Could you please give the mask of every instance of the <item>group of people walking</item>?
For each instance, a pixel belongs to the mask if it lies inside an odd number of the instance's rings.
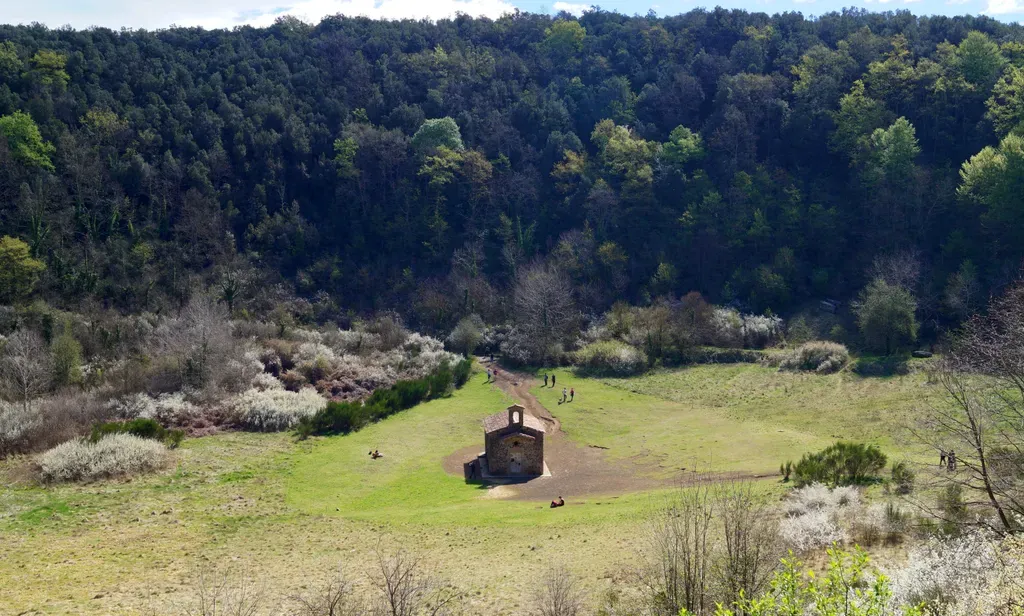
[[[940,468],[944,466],[950,472],[957,470],[957,458],[954,450],[950,450],[948,453],[944,450],[940,450]]]
[[[560,398],[559,403],[560,404],[573,401],[575,393],[574,388],[568,388],[563,387],[561,400]],[[554,389],[556,382],[556,375],[552,374],[550,377],[550,387]],[[545,374],[544,377],[544,383],[545,387],[549,387],[549,375]]]

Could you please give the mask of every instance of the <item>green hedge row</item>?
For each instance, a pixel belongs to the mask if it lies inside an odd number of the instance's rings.
[[[169,430],[153,419],[139,418],[133,420],[125,421],[100,423],[93,426],[89,439],[93,443],[97,442],[105,436],[112,434],[125,433],[139,437],[163,442],[172,449],[177,447],[184,438],[184,431],[177,429]]]
[[[414,380],[400,381],[391,387],[377,390],[363,402],[329,402],[324,409],[301,421],[296,428],[298,436],[345,434],[356,431],[369,424],[383,419],[425,401],[450,395],[453,388],[460,388],[468,381],[472,366],[471,359],[465,359],[452,366],[445,364],[426,377]]]

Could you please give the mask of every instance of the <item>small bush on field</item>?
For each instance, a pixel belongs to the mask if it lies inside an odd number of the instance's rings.
[[[890,356],[890,357],[876,358],[863,357],[858,359],[854,365],[853,371],[859,375],[864,376],[884,376],[905,375],[909,373],[910,369],[906,357],[896,356]]]
[[[316,390],[307,387],[294,392],[283,389],[269,389],[265,390],[251,389],[238,396],[230,403],[236,415],[238,423],[246,429],[265,432],[287,430],[302,420],[312,416],[325,407],[327,402]]]
[[[595,374],[624,375],[639,374],[648,368],[648,360],[646,354],[642,351],[622,342],[616,341],[603,341],[590,344],[574,353],[575,364],[585,371]]]
[[[160,443],[128,434],[111,434],[94,443],[79,440],[66,442],[40,455],[38,462],[41,479],[47,482],[87,481],[111,477],[137,474],[154,470],[162,466],[167,461],[167,448]]]
[[[890,469],[891,475],[891,480],[896,493],[904,495],[912,492],[914,487],[915,475],[913,471],[905,461],[900,461],[892,464]]]
[[[836,372],[842,369],[849,362],[849,353],[846,347],[838,343],[823,341],[814,341],[802,344],[784,358],[781,364],[781,369],[813,371],[824,374]]]
[[[122,422],[107,422],[94,425],[89,438],[89,442],[96,443],[106,436],[112,434],[129,434],[143,438],[164,442],[171,449],[177,448],[183,439],[185,433],[179,429],[168,430],[152,419],[141,418]]]
[[[876,479],[878,474],[886,465],[886,457],[876,446],[857,443],[839,442],[817,453],[805,454],[793,468],[793,477],[797,486],[802,486],[817,482],[826,483],[832,486],[863,484]]]

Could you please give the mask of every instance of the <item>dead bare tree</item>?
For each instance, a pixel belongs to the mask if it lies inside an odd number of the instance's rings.
[[[684,609],[698,616],[710,613],[713,606],[710,592],[712,568],[712,524],[715,512],[711,482],[700,477],[694,486],[679,489],[665,506],[654,512],[648,531],[647,542],[649,551],[644,567],[638,571],[639,582],[647,592],[651,611],[656,615],[674,616]]]
[[[365,607],[356,595],[352,585],[340,571],[336,576],[321,586],[307,593],[292,596],[291,600],[296,606],[295,616],[362,616],[367,613]]]
[[[779,538],[778,525],[771,512],[772,502],[749,481],[731,481],[719,484],[716,489],[717,518],[722,528],[722,543],[716,559],[716,577],[720,590],[720,600],[723,605],[734,607],[742,596],[749,598],[759,596],[766,588],[784,553]]]
[[[200,295],[192,298],[178,317],[162,325],[156,333],[162,351],[176,362],[178,386],[184,385],[203,388],[215,383],[217,371],[224,366],[233,353],[235,346],[231,333],[231,327],[226,310],[210,297]]]
[[[558,342],[569,335],[578,331],[580,314],[572,292],[572,286],[568,277],[556,268],[540,263],[535,263],[527,267],[520,269],[516,279],[514,295],[514,304],[516,319],[519,327],[533,348],[531,352],[539,359],[549,344]]]
[[[46,391],[50,383],[51,374],[50,365],[50,353],[41,337],[35,332],[23,329],[17,331],[8,338],[0,356],[0,382],[7,397],[21,402],[24,412],[28,412],[33,399]]]
[[[457,613],[463,596],[457,589],[426,574],[417,558],[404,551],[400,550],[388,556],[378,548],[377,553],[377,571],[371,578],[371,584],[377,592],[373,613],[379,616],[450,616]]]
[[[245,575],[234,575],[227,573],[216,573],[199,567],[194,573],[192,602],[182,609],[183,616],[255,616],[259,614],[267,598],[266,589],[262,584]]]
[[[932,406],[915,432],[923,443],[946,454],[954,452],[954,460],[936,478],[942,483],[959,485],[969,494],[981,495],[981,500],[972,504],[983,505],[993,511],[996,522],[980,521],[1001,534],[1017,531],[1024,512],[1024,363],[1024,341],[1020,338],[1024,328],[1024,285],[1018,285],[1002,297],[992,302],[987,315],[973,318],[962,329],[937,376],[946,394],[941,402]]]
[[[534,599],[536,606],[536,613],[540,616],[577,616],[583,612],[584,606],[584,597],[579,587],[578,579],[565,566],[554,566],[543,575],[537,588]]]

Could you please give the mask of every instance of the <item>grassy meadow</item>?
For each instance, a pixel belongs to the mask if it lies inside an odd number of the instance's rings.
[[[378,545],[387,550],[400,546],[421,555],[425,564],[469,592],[471,614],[520,614],[527,599],[520,595],[548,564],[563,563],[580,573],[591,590],[606,588],[633,559],[639,541],[637,520],[661,498],[658,492],[571,498],[566,508],[550,511],[544,502],[506,500],[443,471],[442,460],[457,450],[483,443],[479,420],[510,402],[478,374],[451,398],[429,402],[350,435],[297,442],[288,434],[228,433],[186,441],[166,473],[129,480],[41,488],[25,478],[22,460],[0,464],[0,613],[81,614],[171,614],[190,594],[197,567],[253,576],[282,592],[293,592],[343,569],[358,582],[365,581]],[[907,451],[899,427],[936,392],[922,374],[868,380],[848,374],[824,376],[789,373],[754,365],[727,365],[660,371],[634,379],[584,379],[559,370],[557,389],[533,388],[541,402],[559,418],[568,436],[579,443],[607,447],[606,456],[636,459],[653,474],[670,474],[681,467],[772,474],[781,461],[828,444],[838,437],[875,442],[895,456]],[[557,405],[562,385],[576,387],[576,401]],[[371,461],[369,449],[379,449],[386,457]]]

